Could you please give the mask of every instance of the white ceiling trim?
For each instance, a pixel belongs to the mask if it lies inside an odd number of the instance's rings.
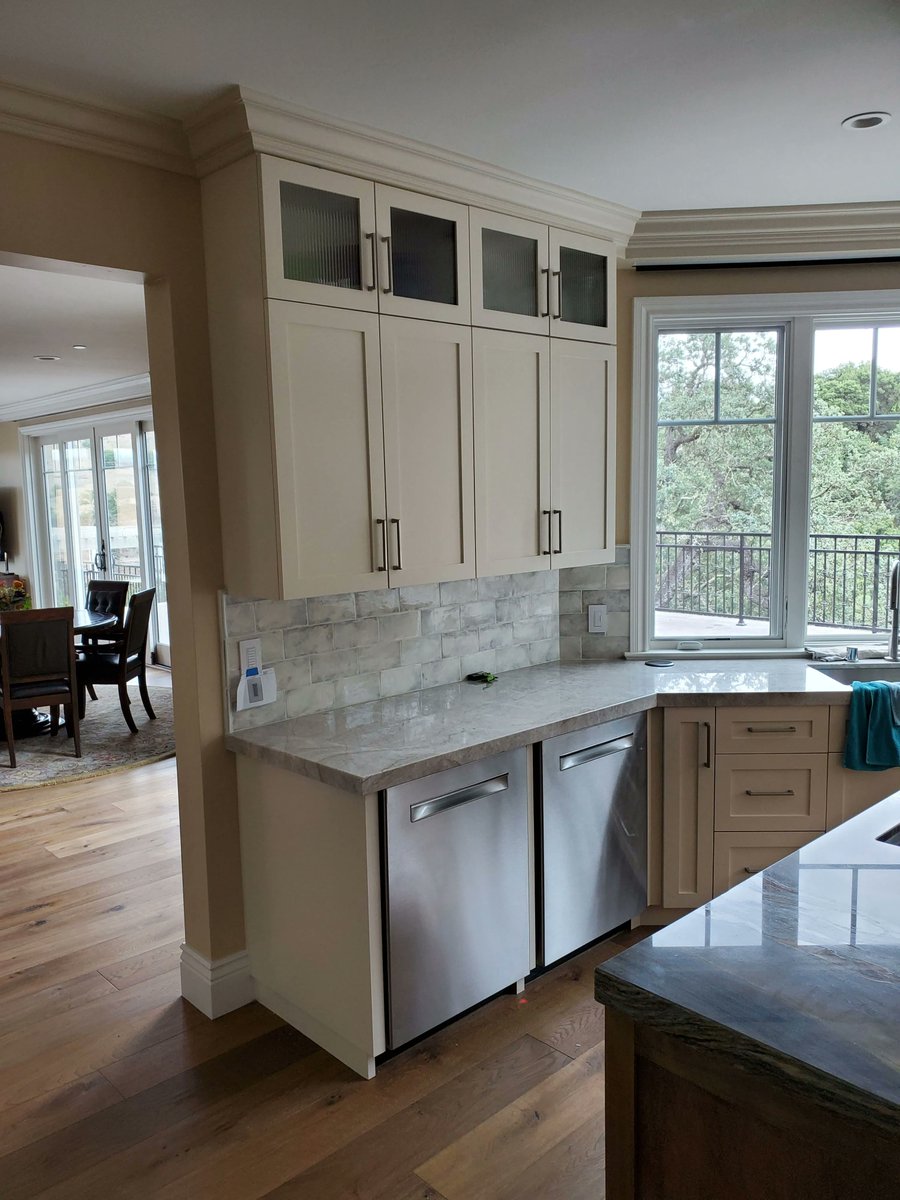
[[[820,259],[900,256],[900,202],[860,204],[645,212],[638,221],[627,248],[627,260],[634,265],[671,265],[707,262],[799,261]]]
[[[178,173],[193,175],[195,171],[181,122],[167,118],[89,104],[0,82],[0,130],[76,148],[95,152]]]
[[[248,89],[233,87],[184,124],[199,174],[203,176],[254,150],[489,209],[496,207],[513,214],[609,237],[624,249],[639,215],[636,210],[544,181],[536,180],[464,155],[304,109]]]
[[[0,404],[0,421],[25,420],[87,407],[115,404],[137,399],[148,399],[151,394],[149,373],[136,375],[74,388],[45,396],[16,401],[6,405]]]

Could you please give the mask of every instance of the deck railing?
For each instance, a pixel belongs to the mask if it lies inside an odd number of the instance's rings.
[[[730,533],[707,531],[658,531],[656,547],[657,611],[716,616],[736,619],[739,626],[750,620],[769,620],[772,535],[758,532]],[[864,630],[877,633],[889,630],[887,607],[890,569],[900,555],[900,536],[816,534],[809,537],[809,625]]]

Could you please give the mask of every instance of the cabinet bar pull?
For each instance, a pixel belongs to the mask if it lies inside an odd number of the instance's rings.
[[[553,514],[557,516],[558,520],[558,547],[552,552],[558,554],[562,553],[562,510],[558,509],[552,510]]]
[[[377,268],[376,257],[375,232],[365,233],[365,239],[369,242],[370,252],[371,282],[366,286],[366,290],[370,292],[375,291],[377,286]]]
[[[386,247],[386,253],[387,269],[386,271],[387,285],[381,289],[386,294],[390,294],[393,290],[393,269],[392,264],[391,241],[390,235],[381,237],[382,244]]]
[[[552,312],[552,304],[551,307],[551,315],[553,319],[560,319],[561,313],[561,271],[551,271],[552,277],[556,279],[557,286],[556,287],[556,311]],[[549,294],[549,286],[548,288],[548,296]]]
[[[746,726],[746,732],[753,734],[791,733],[795,733],[798,731],[796,726],[791,725],[787,726],[774,726],[762,727]]]
[[[705,756],[704,760],[700,765],[707,768],[711,767],[711,724],[708,722],[700,722],[698,726],[698,735],[705,730]]]
[[[410,822],[415,822],[470,802],[507,790],[509,786],[509,777],[507,773],[479,783],[471,785],[432,799],[419,802],[410,806]]]
[[[375,568],[379,572],[387,572],[387,530],[385,518],[376,518],[375,522],[376,527],[380,527],[381,557],[381,564]]]
[[[634,747],[634,735],[626,735],[559,757],[559,770],[564,771],[600,758],[619,753]]]
[[[538,306],[541,318],[545,318],[549,316],[550,294],[550,289],[549,268],[541,268],[538,279],[538,289],[540,293],[540,282],[544,282],[544,303],[541,305],[540,295],[538,297]]]
[[[542,510],[542,516],[547,516],[547,549],[540,552],[547,557],[552,554],[552,517],[551,510]]]
[[[764,797],[769,796],[773,797],[784,796],[788,797],[796,795],[794,789],[789,789],[778,791],[765,791],[761,790],[745,789],[745,795],[750,796],[757,796]]]
[[[398,570],[402,569],[401,542],[401,527],[399,518],[391,518],[391,525],[396,526],[396,535],[397,560],[391,569]]]
[[[746,874],[751,876],[761,872],[764,868],[752,868],[748,866],[744,866],[742,871]]]

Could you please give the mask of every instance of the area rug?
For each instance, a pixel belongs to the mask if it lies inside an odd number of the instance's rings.
[[[133,717],[139,731],[136,735],[130,732],[123,717],[116,687],[97,687],[98,701],[87,700],[85,717],[81,724],[82,759],[74,758],[74,742],[67,737],[63,727],[55,738],[47,735],[18,739],[15,744],[17,767],[11,770],[5,742],[0,741],[0,792],[71,782],[108,774],[161,760],[175,754],[175,744],[171,688],[149,687],[150,701],[158,719],[150,721],[143,707],[137,689],[129,687]]]

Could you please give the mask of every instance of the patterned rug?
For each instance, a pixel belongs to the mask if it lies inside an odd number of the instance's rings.
[[[175,744],[171,689],[151,686],[148,690],[157,719],[152,722],[147,716],[136,687],[128,689],[132,699],[132,714],[139,731],[136,736],[130,732],[123,717],[116,687],[97,687],[98,701],[87,700],[85,717],[81,725],[82,759],[74,758],[74,744],[62,728],[55,738],[46,735],[30,738],[17,739],[15,744],[17,767],[10,769],[6,743],[0,740],[0,792],[74,781],[121,771],[175,755]]]

